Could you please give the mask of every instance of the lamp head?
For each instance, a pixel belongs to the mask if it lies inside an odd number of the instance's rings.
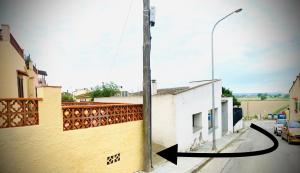
[[[238,13],[242,11],[242,8],[238,9],[234,12],[237,13]]]

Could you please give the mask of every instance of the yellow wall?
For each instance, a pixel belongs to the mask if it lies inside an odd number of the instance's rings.
[[[264,116],[277,110],[289,104],[289,101],[287,100],[251,100],[247,101],[243,100],[242,102],[241,100],[241,107],[243,110],[243,115],[246,116],[253,116],[258,115]]]
[[[290,119],[293,120],[300,120],[300,75],[298,75],[296,80],[291,89],[289,95],[290,93],[290,100],[289,104],[290,110]],[[298,104],[298,112],[295,112],[295,101],[294,97],[295,98],[299,99],[297,100]]]
[[[28,73],[30,77],[32,77],[36,78],[36,74],[31,70],[27,70],[24,59],[20,56],[13,46],[10,44],[9,40],[7,41],[0,41],[0,98],[17,98],[18,96],[17,74],[17,70],[20,70]],[[23,76],[23,81],[24,97],[35,97],[35,84],[29,84],[29,77],[25,76]]]
[[[31,126],[15,128],[0,129],[0,172],[11,173],[19,172],[26,173],[48,173],[58,172],[67,173],[95,172],[104,173],[131,173],[142,169],[143,143],[143,121],[136,121],[111,125],[91,128],[67,131],[63,131],[63,123],[61,107],[60,88],[52,87],[43,87],[38,89],[38,96],[44,99],[39,102],[39,110],[40,124],[35,126]],[[121,154],[120,161],[110,165],[106,165],[107,157],[119,153]]]
[[[0,98],[14,98],[18,97],[17,78],[17,70],[25,71],[26,69],[25,63],[21,56],[20,56],[10,43],[9,41],[0,41]],[[25,97],[25,92],[24,95]]]

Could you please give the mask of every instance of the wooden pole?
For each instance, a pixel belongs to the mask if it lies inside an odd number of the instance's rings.
[[[146,172],[150,172],[152,167],[151,162],[152,153],[151,150],[151,79],[150,58],[150,51],[151,47],[150,32],[150,4],[149,0],[143,0],[143,110],[144,120],[143,118],[144,126],[144,171]]]

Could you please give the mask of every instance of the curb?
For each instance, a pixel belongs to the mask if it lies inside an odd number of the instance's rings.
[[[185,173],[197,173],[199,171],[212,160],[215,158],[208,158],[207,160],[200,164],[195,166],[190,170]],[[241,131],[239,135],[230,141],[223,147],[221,149],[217,150],[217,153],[219,153],[226,149],[229,146],[237,139],[246,132],[249,128],[250,127],[246,128],[245,128],[242,130]]]

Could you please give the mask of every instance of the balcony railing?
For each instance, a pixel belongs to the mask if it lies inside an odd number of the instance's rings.
[[[38,78],[38,83],[40,86],[44,86],[48,84],[47,83],[45,79],[43,78]]]
[[[134,121],[143,120],[143,115],[142,104],[136,104],[114,103],[87,102],[84,103],[80,102],[74,102],[70,103],[63,103],[62,107],[63,115],[63,131],[71,130],[87,128],[102,126],[127,122]]]
[[[43,99],[35,98],[15,98],[11,99],[0,99],[0,128],[4,128],[17,127],[26,126],[37,125],[39,124],[38,105],[38,101]]]

